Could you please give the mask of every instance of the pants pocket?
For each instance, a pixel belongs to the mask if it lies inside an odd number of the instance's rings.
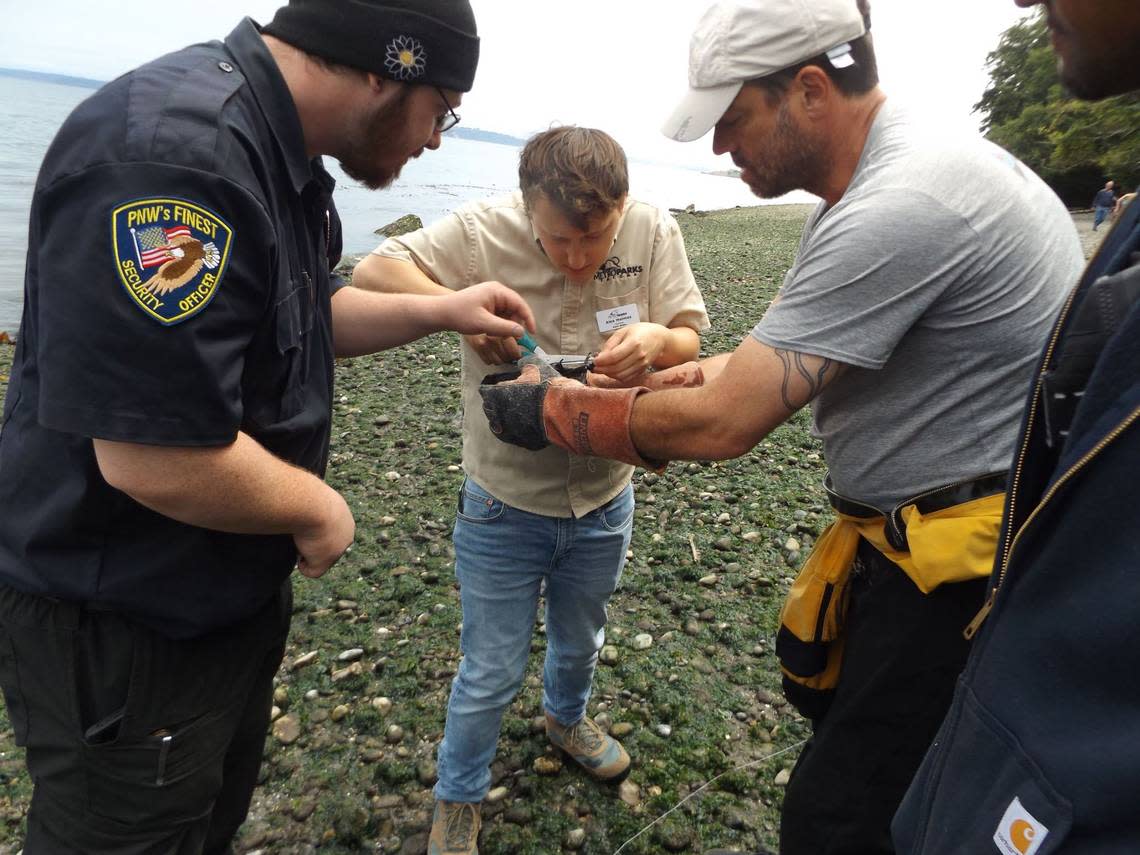
[[[27,714],[20,683],[14,647],[5,626],[0,625],[0,683],[9,721],[14,733],[14,741],[17,746],[25,746],[27,738]]]
[[[140,738],[114,739],[113,730],[117,725],[115,713],[87,730],[82,747],[90,811],[100,817],[136,827],[177,822],[196,817],[209,810],[222,785],[224,760],[236,721],[237,710],[214,710],[179,725],[158,729]]]

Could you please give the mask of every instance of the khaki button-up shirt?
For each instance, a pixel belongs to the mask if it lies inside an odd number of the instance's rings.
[[[426,228],[385,241],[374,253],[413,262],[434,281],[455,291],[488,280],[499,280],[516,290],[528,303],[536,318],[538,344],[549,354],[586,354],[598,351],[622,319],[646,321],[668,326],[688,326],[699,332],[709,327],[704,304],[690,269],[678,224],[669,214],[642,202],[627,200],[610,255],[588,284],[573,284],[557,271],[543,253],[524,206],[520,191],[509,196],[470,204]],[[630,482],[633,466],[600,458],[574,456],[555,446],[534,452],[501,442],[490,431],[477,390],[483,377],[500,369],[486,365],[464,340],[462,345],[463,465],[468,475],[503,502],[528,512],[557,517],[581,517],[611,500]]]

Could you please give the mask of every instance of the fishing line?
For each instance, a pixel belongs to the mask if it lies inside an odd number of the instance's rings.
[[[808,741],[806,738],[785,748],[761,758],[725,771],[721,773],[691,793],[671,808],[643,828],[636,834],[624,842],[612,855],[618,855],[628,845],[659,823],[690,800],[699,794],[721,778],[733,772],[744,770],[768,761],[802,746]]]

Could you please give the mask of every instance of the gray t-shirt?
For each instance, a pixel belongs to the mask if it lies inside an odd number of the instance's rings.
[[[950,139],[925,135],[904,112],[887,102],[877,115],[850,186],[834,208],[822,203],[807,221],[796,259],[775,302],[751,334],[763,344],[837,360],[851,367],[813,401],[814,433],[822,439],[834,486],[840,493],[886,509],[920,491],[1008,468],[1032,369],[1053,320],[1085,261],[1073,223],[1062,203],[1040,179],[1007,152],[978,138]]]

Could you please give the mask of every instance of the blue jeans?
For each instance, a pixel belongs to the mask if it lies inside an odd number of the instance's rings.
[[[1096,207],[1094,211],[1094,231],[1107,219],[1113,208],[1105,207]]]
[[[629,486],[607,504],[580,518],[558,518],[529,513],[504,504],[468,478],[460,494],[454,541],[463,617],[461,644],[463,658],[452,686],[443,741],[438,752],[438,781],[433,792],[440,801],[481,802],[490,785],[490,765],[495,753],[503,713],[514,697],[524,678],[541,587],[545,579],[547,649],[543,677],[545,710],[561,724],[573,724],[585,714],[599,651],[603,644],[607,602],[618,584],[632,532],[633,494]]]

